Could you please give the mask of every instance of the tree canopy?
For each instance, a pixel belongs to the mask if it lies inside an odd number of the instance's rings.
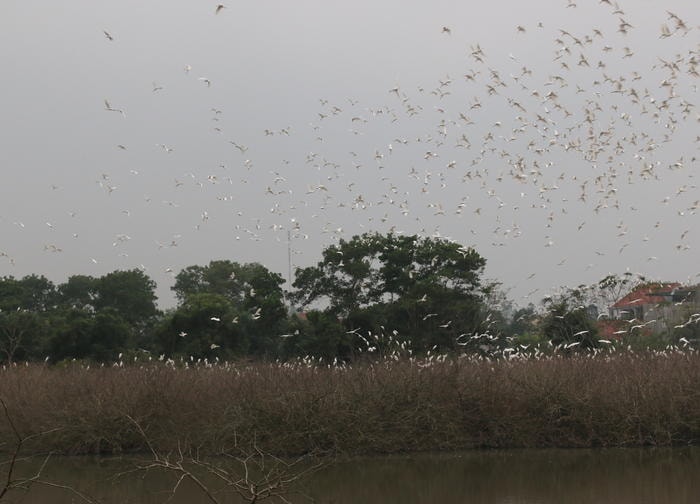
[[[540,351],[557,348],[570,352],[610,343],[599,338],[598,306],[607,306],[624,292],[641,284],[643,278],[630,273],[607,276],[594,285],[582,285],[545,299],[537,310],[534,305],[517,309],[497,283],[483,280],[486,260],[472,248],[444,238],[367,233],[325,247],[317,264],[296,270],[291,292],[283,292],[283,277],[258,263],[239,263],[225,258],[183,268],[176,276],[173,288],[178,304],[162,313],[156,306],[155,283],[143,270],[117,270],[99,277],[78,274],[57,285],[43,276],[0,277],[0,361],[84,359],[104,362],[116,359],[121,354],[147,353],[164,358],[230,359],[244,357],[282,359],[309,356],[349,361],[369,353],[390,354],[399,349],[407,354],[460,351],[486,354],[534,346]],[[675,309],[673,321],[666,320],[666,334],[656,334],[651,344],[691,344],[697,340],[698,323],[696,303]]]
[[[476,331],[482,322],[484,289],[481,278],[486,261],[475,250],[444,239],[390,234],[384,235],[367,233],[328,247],[322,252],[322,259],[317,265],[296,270],[292,299],[302,308],[316,305],[343,320],[348,331],[378,332],[381,327],[390,328],[407,341],[417,350],[423,350],[436,345],[445,349],[453,348],[457,337],[462,333]]]
[[[173,289],[179,302],[178,306],[160,326],[158,338],[164,352],[201,356],[209,355],[224,356],[242,355],[247,352],[256,355],[275,355],[279,346],[279,335],[283,332],[287,322],[287,314],[282,287],[284,280],[279,274],[270,271],[259,263],[240,264],[229,260],[213,260],[207,266],[195,265],[186,267],[176,275]]]
[[[346,315],[353,310],[381,302],[391,301],[406,297],[418,297],[442,290],[447,290],[454,294],[471,296],[480,294],[481,282],[480,276],[486,261],[474,250],[446,240],[414,236],[382,235],[374,233],[357,236],[348,241],[343,240],[325,249],[322,254],[322,260],[315,266],[298,269],[293,286],[297,289],[293,297],[303,307],[320,300],[326,301],[337,313]]]

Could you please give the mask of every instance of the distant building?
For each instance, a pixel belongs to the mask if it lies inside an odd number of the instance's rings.
[[[682,286],[677,282],[655,283],[657,282],[644,284],[636,288],[618,301],[609,308],[609,315],[610,319],[623,320],[636,320],[642,322],[646,322],[658,318],[659,305],[673,301],[673,293]]]
[[[653,333],[668,330],[688,321],[690,317],[696,317],[700,307],[700,285],[690,286],[682,286],[677,282],[657,282],[640,285],[608,308],[610,321],[629,322],[644,329],[644,333]],[[612,322],[607,329],[612,330],[618,326]]]

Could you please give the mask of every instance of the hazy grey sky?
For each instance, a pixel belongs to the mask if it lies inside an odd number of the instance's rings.
[[[173,306],[172,277],[183,267],[225,258],[241,262],[258,261],[287,277],[287,232],[291,230],[294,267],[314,264],[327,244],[367,231],[390,231],[447,237],[474,248],[487,259],[486,277],[501,281],[517,303],[537,302],[556,287],[594,282],[609,272],[633,271],[664,280],[698,282],[700,192],[696,188],[700,126],[697,101],[700,4],[686,0],[613,2],[552,0],[472,2],[458,1],[235,1],[215,15],[216,4],[192,0],[31,2],[10,0],[0,6],[0,56],[5,74],[0,84],[0,159],[3,181],[0,187],[0,275],[38,273],[60,283],[73,274],[101,275],[116,269],[143,268],[158,284],[161,307]]]

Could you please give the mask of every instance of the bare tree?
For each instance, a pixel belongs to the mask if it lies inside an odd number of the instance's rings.
[[[33,457],[21,455],[25,444],[32,439],[48,434],[57,430],[55,429],[27,436],[21,434],[11,416],[7,405],[4,399],[0,398],[3,413],[14,438],[14,442],[9,451],[9,458],[0,463],[0,467],[4,473],[1,477],[0,488],[0,500],[6,497],[11,490],[28,490],[33,485],[43,485],[67,491],[78,497],[84,502],[91,504],[98,504],[95,500],[83,493],[68,485],[50,481],[41,477],[51,457],[51,453],[45,456],[38,469],[31,476],[18,476],[17,471],[17,464],[22,461],[29,460]]]
[[[137,464],[135,471],[163,470],[172,473],[177,477],[171,491],[172,498],[184,480],[189,480],[214,504],[222,504],[220,494],[228,490],[236,494],[246,502],[253,504],[269,499],[277,502],[290,503],[289,496],[295,492],[294,485],[304,478],[328,465],[328,461],[313,454],[304,455],[291,460],[284,460],[260,449],[254,440],[247,449],[236,442],[233,448],[223,451],[218,457],[204,458],[188,449],[183,449],[179,442],[177,450],[165,454],[158,451],[154,446],[140,423],[130,416],[127,417],[147,445],[151,458],[147,461]],[[203,480],[210,479],[223,486],[223,490],[215,490]]]

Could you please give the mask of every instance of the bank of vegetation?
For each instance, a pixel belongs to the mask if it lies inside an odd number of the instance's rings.
[[[267,453],[286,455],[313,453],[369,454],[470,448],[660,446],[698,444],[700,438],[700,356],[695,351],[642,352],[607,352],[503,358],[428,356],[418,359],[398,356],[334,366],[307,359],[288,363],[139,363],[95,368],[79,364],[61,367],[36,364],[5,367],[0,374],[0,393],[23,437],[35,436],[26,443],[26,450],[68,453],[130,453],[147,451],[146,439],[161,453],[182,450],[189,453],[208,454],[223,453],[235,446],[254,445]],[[10,446],[14,435],[7,425],[1,425],[0,437]]]
[[[494,283],[482,278],[486,261],[473,249],[444,239],[366,233],[327,247],[316,265],[296,270],[292,290],[284,292],[282,277],[257,263],[241,264],[226,259],[187,267],[175,275],[176,307],[162,312],[156,308],[155,283],[141,270],[116,271],[97,278],[78,274],[57,285],[38,275],[0,278],[0,398],[7,407],[6,422],[0,422],[0,441],[9,449],[21,438],[22,450],[68,453],[131,453],[153,448],[158,455],[178,450],[199,454],[231,453],[237,446],[279,455],[330,453],[358,454],[507,447],[671,445],[697,443],[700,430],[700,396],[698,391],[700,319],[694,304],[683,301],[688,320],[659,334],[647,333],[647,324],[621,320],[612,337],[601,334],[596,304],[604,306],[645,280],[630,274],[608,276],[595,285],[566,289],[534,306],[515,309]]]
[[[172,359],[185,358],[217,360],[253,359],[267,361],[310,357],[350,363],[368,353],[386,353],[384,342],[391,337],[414,355],[426,355],[427,351],[455,354],[467,352],[485,355],[511,347],[545,344],[591,350],[609,345],[611,337],[599,328],[608,306],[645,280],[632,274],[611,275],[592,285],[566,288],[534,305],[518,309],[495,283],[482,277],[486,260],[473,249],[445,239],[370,233],[326,247],[317,265],[297,269],[291,290],[283,290],[284,278],[257,263],[242,264],[226,259],[212,260],[206,265],[190,265],[173,276],[177,306],[164,311],[157,309],[154,282],[143,270],[116,271],[97,277],[75,274],[59,285],[40,275],[0,278],[0,363],[33,362],[63,363],[77,360],[111,364],[121,356]],[[679,344],[695,347],[700,337],[700,315],[697,303],[683,302],[684,316],[674,322],[655,324],[664,329],[653,334],[650,325],[636,321],[614,321],[615,338],[640,349],[649,346],[660,349]]]

